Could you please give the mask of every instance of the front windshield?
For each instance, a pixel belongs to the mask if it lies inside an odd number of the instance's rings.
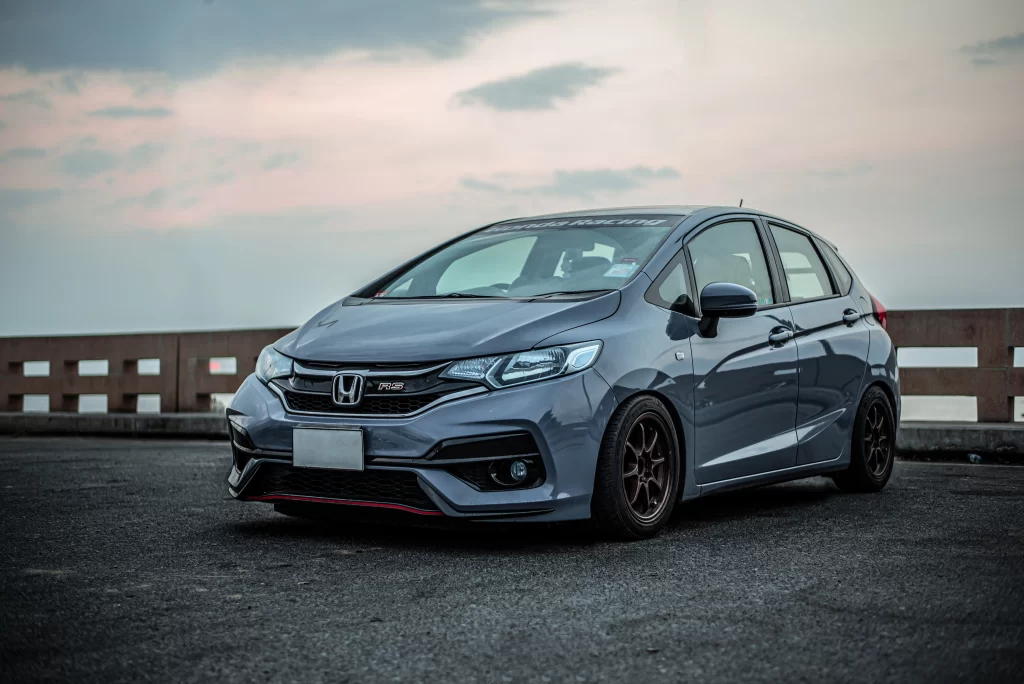
[[[643,265],[678,221],[679,216],[641,215],[539,220],[501,223],[476,232],[432,255],[404,272],[374,295],[380,298],[414,298],[467,296],[513,298],[617,289],[629,280]]]

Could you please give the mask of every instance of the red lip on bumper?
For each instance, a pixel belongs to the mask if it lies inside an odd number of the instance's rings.
[[[442,516],[444,512],[424,510],[399,504],[323,498],[294,495],[273,494],[271,495],[261,495],[246,497],[247,500],[260,501],[295,501],[374,508],[396,510],[426,516]]]

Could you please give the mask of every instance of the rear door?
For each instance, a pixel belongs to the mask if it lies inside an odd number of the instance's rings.
[[[796,422],[798,439],[797,464],[827,461],[838,458],[848,446],[859,393],[865,371],[869,340],[869,329],[850,293],[852,281],[848,273],[834,272],[827,265],[821,250],[828,248],[798,227],[770,220],[768,224],[779,266],[785,275],[785,288],[795,329],[799,374],[799,396]]]
[[[767,235],[754,216],[729,218],[702,229],[688,240],[686,246],[695,299],[699,302],[699,294],[710,282],[732,282],[754,290],[759,300],[759,311],[747,318],[721,318],[714,337],[691,336],[694,382],[694,461],[696,482],[701,485],[795,466],[797,445],[795,430],[798,397],[797,350],[792,338],[793,325],[787,305],[778,303],[782,298],[777,276],[773,283],[774,259],[770,260]]]

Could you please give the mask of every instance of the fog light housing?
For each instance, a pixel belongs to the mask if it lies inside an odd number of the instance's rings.
[[[503,488],[521,487],[538,478],[539,473],[534,465],[532,459],[516,459],[512,460],[499,460],[491,462],[488,469],[491,480],[496,484]]]

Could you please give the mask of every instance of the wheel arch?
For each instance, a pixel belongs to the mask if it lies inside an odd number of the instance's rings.
[[[872,387],[879,387],[884,392],[892,410],[897,431],[899,424],[899,404],[896,398],[895,390],[886,382],[882,380],[875,380],[864,386],[860,399],[863,402],[863,398]]]
[[[618,402],[616,412],[627,402],[638,397],[651,397],[659,400],[666,409],[672,421],[676,433],[681,465],[679,495],[683,496],[685,487],[690,480],[690,461],[686,435],[678,408],[669,396],[654,389],[644,389],[635,391],[621,398]],[[609,428],[606,424],[605,431]]]

